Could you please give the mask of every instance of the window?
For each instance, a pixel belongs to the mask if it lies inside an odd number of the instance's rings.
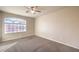
[[[4,19],[5,29],[5,33],[12,33],[21,32],[25,32],[26,30],[26,21],[21,19],[15,18],[6,18]]]

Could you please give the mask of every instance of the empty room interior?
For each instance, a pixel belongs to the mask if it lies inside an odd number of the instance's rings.
[[[77,6],[0,6],[0,52],[78,52],[79,50],[79,7]]]

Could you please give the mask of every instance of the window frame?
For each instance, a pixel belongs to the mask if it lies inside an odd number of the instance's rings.
[[[22,33],[22,32],[26,32],[27,31],[27,21],[23,19],[20,18],[6,17],[6,18],[4,18],[4,32],[5,34],[9,34],[9,33]],[[7,29],[6,29],[7,27],[6,26],[7,24],[13,24],[13,25],[16,25],[16,27],[18,26],[18,29],[16,29],[14,28],[14,30],[12,31],[12,27],[10,31],[7,31]],[[8,23],[6,22],[6,19],[11,19],[11,22],[13,19],[16,19],[17,20],[17,22],[20,22],[20,24],[19,23]],[[25,29],[23,31],[22,28],[19,29],[19,27],[21,27],[21,26],[25,26]],[[22,24],[23,22],[20,21],[24,21],[24,24]],[[16,21],[14,20],[16,22]],[[11,25],[10,25],[11,26]],[[19,25],[19,26],[18,25]]]

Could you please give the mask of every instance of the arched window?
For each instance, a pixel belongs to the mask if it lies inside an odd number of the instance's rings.
[[[5,33],[12,33],[21,32],[25,32],[26,30],[26,20],[15,18],[6,18],[4,19],[5,29]]]

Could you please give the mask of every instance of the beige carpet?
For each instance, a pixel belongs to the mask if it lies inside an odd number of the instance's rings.
[[[5,42],[1,43],[0,44],[0,51],[3,52],[78,52],[79,50],[68,46],[66,46],[62,44],[55,42],[50,41],[46,39],[35,36],[29,36],[31,37],[23,38],[19,39]]]

